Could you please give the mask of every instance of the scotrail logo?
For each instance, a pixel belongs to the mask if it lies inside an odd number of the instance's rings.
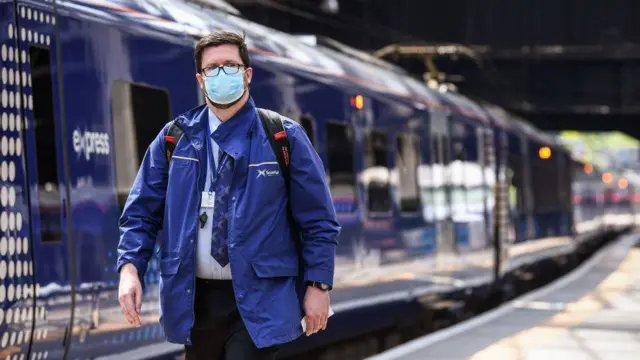
[[[83,153],[87,161],[90,160],[93,154],[100,155],[110,155],[109,135],[107,133],[83,131],[76,129],[73,133],[73,144],[74,150],[80,157]]]
[[[263,170],[258,170],[258,174],[257,178],[262,177],[272,176],[279,175],[279,170],[269,170],[265,169]]]

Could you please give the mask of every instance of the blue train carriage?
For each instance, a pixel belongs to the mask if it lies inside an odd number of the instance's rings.
[[[496,150],[500,170],[498,177],[504,185],[502,193],[503,205],[498,207],[502,209],[504,232],[500,234],[501,242],[508,251],[500,257],[505,262],[500,266],[503,274],[520,267],[554,255],[558,251],[568,252],[572,250],[573,224],[573,211],[571,199],[573,171],[571,165],[572,159],[570,153],[566,150],[553,138],[539,131],[521,119],[492,104],[483,104],[496,126],[497,132]]]
[[[326,164],[341,222],[346,226],[341,241],[338,279],[350,263],[355,265],[365,217],[356,176],[365,162],[362,146],[366,129],[380,128],[390,130],[387,168],[401,168],[400,172],[415,172],[416,164],[427,155],[423,131],[425,111],[412,115],[417,119],[408,124],[405,118],[415,111],[407,103],[399,104],[354,81],[339,62],[308,47],[303,50],[289,37],[208,9],[180,3],[81,1],[44,3],[22,1],[4,3],[2,62],[3,100],[2,130],[7,144],[2,163],[3,198],[0,279],[3,354],[17,359],[29,354],[36,358],[91,357],[163,342],[158,320],[159,253],[154,253],[146,273],[142,320],[145,325],[139,329],[126,325],[117,303],[117,275],[114,268],[118,237],[117,220],[146,147],[164,124],[179,113],[203,102],[193,77],[193,46],[195,37],[220,27],[247,31],[257,72],[253,86],[258,104],[284,112],[302,123]],[[401,232],[423,228],[415,181],[407,183],[408,192],[389,190],[397,194],[391,217],[382,218],[393,226],[387,236],[395,240]],[[337,312],[361,307],[382,296],[382,303],[404,300],[413,283],[393,284],[392,289],[376,286],[347,293],[348,285],[336,287]],[[398,322],[395,316],[386,321],[360,325],[365,330]],[[389,261],[397,261],[397,251],[389,256]],[[404,205],[413,213],[404,218]],[[380,279],[375,275],[369,283],[378,283]],[[366,266],[376,269],[378,261]]]
[[[70,2],[47,3],[24,1],[4,1],[0,24],[2,36],[2,137],[9,145],[2,155],[2,193],[9,195],[2,202],[2,228],[0,274],[0,313],[2,358],[21,359],[30,354],[35,359],[91,356],[164,339],[157,321],[157,259],[151,262],[146,278],[147,285],[142,329],[133,329],[124,324],[117,302],[117,275],[114,270],[116,245],[118,240],[117,220],[127,187],[152,133],[171,117],[170,109],[190,108],[198,103],[192,72],[192,43],[180,44],[181,35],[176,32],[171,43],[168,29],[161,33],[167,37],[161,41],[141,27],[136,35],[106,24],[132,21],[125,15]],[[171,56],[163,57],[169,48]]]
[[[488,118],[479,106],[460,94],[449,92],[436,92],[442,113],[433,115],[434,120],[431,129],[432,154],[430,192],[430,201],[434,211],[429,215],[436,226],[438,257],[438,265],[459,270],[447,272],[459,281],[480,284],[493,282],[493,271],[495,266],[492,221],[494,209],[495,164],[493,158],[492,132]]]
[[[5,2],[0,23],[2,38],[2,135],[0,239],[0,341],[2,356],[18,359],[30,354],[32,358],[92,357],[164,342],[158,319],[159,254],[154,253],[145,277],[144,326],[138,330],[126,324],[117,303],[117,275],[114,268],[118,237],[117,220],[145,150],[164,123],[181,112],[204,102],[193,76],[193,45],[196,37],[218,28],[246,31],[256,70],[252,90],[258,105],[280,111],[301,123],[324,162],[342,227],[334,300],[337,313],[362,315],[361,309],[376,309],[377,319],[366,323],[345,320],[335,328],[343,330],[313,338],[316,344],[396,325],[402,316],[412,316],[404,304],[421,291],[446,291],[461,284],[453,280],[474,275],[477,261],[485,271],[494,265],[481,257],[489,252],[495,199],[491,195],[501,172],[493,154],[492,133],[486,122],[469,115],[477,112],[473,105],[455,95],[439,95],[385,65],[367,66],[351,60],[345,52],[299,43],[293,37],[211,9],[181,2],[116,1],[73,1],[46,3],[21,1]],[[455,183],[449,174],[479,173],[484,182]],[[482,255],[460,261],[458,253]]]
[[[494,249],[489,223],[493,210],[493,187],[495,168],[490,123],[481,108],[461,95],[434,91],[402,72],[380,66],[367,77],[363,74],[362,78],[390,79],[386,88],[398,94],[402,89],[392,79],[399,78],[411,91],[408,105],[420,115],[403,114],[405,123],[419,131],[423,131],[428,142],[421,152],[427,157],[418,162],[417,174],[422,210],[421,218],[409,215],[397,217],[397,227],[402,237],[403,256],[415,259],[416,266],[388,266],[380,269],[391,279],[394,268],[405,270],[399,276],[410,278],[422,278],[424,283],[417,283],[418,289],[424,289],[428,282],[436,279],[461,287],[486,285],[492,282],[495,262],[493,256]],[[379,166],[374,169],[364,168],[363,177],[369,182],[373,180],[386,183],[387,170]],[[378,114],[393,114],[392,107],[407,102],[406,95],[394,99],[385,107],[372,114],[377,118],[381,118]],[[416,175],[399,176],[399,181],[406,180],[405,184],[394,185],[398,180],[394,179],[394,170],[390,170],[392,189],[401,189],[406,186],[412,186]],[[422,224],[411,228],[423,233],[422,238],[415,236],[406,236],[410,219],[422,220]],[[385,236],[382,232],[367,232],[365,238],[369,243],[379,236]],[[367,67],[361,61],[354,66],[353,71],[357,74]],[[425,123],[424,131],[411,123],[421,117]],[[350,57],[366,57],[366,54],[354,54],[355,50],[348,49]],[[383,199],[388,199],[387,191],[383,189]],[[373,189],[369,186],[364,193],[371,193]],[[399,117],[396,124],[402,124],[403,117]],[[382,152],[380,158],[384,156],[384,149],[380,147]],[[382,99],[389,99],[387,94]]]

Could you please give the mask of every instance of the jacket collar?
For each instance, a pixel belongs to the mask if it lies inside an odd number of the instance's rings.
[[[250,95],[248,99],[244,105],[236,114],[226,121],[220,124],[217,129],[213,132],[213,138],[221,149],[236,159],[246,154],[249,146],[249,138],[251,137],[256,119],[258,115],[253,99]],[[176,121],[178,126],[189,139],[195,148],[199,151],[203,148],[204,142],[207,137],[206,133],[208,118],[208,108],[206,104],[203,104],[186,112],[178,117]]]

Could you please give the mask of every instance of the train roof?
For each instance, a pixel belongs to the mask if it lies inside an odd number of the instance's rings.
[[[401,97],[413,102],[416,107],[428,106],[433,110],[441,109],[449,110],[483,122],[488,122],[487,112],[477,103],[459,93],[441,92],[431,89],[423,83],[412,77],[399,67],[331,39],[321,37],[293,35],[270,28],[248,20],[240,16],[240,12],[223,0],[164,0],[160,1],[144,0],[59,0],[58,4],[59,8],[94,19],[137,27],[144,26],[152,30],[179,36],[190,36],[194,39],[214,31],[224,29],[244,33],[251,52],[259,56],[263,55],[274,61],[314,74],[331,75],[348,80],[368,89]],[[520,120],[515,120],[511,114],[503,115],[504,111],[494,106],[488,108],[484,107],[498,124],[511,129],[518,129],[535,138],[551,144],[557,144],[553,139]]]
[[[444,106],[443,97],[396,66],[331,39],[323,38],[313,44],[303,38],[270,28],[237,16],[237,12],[228,9],[222,5],[216,5],[217,1],[203,0],[191,0],[187,1],[171,0],[158,1],[144,0],[69,0],[58,2],[61,9],[65,9],[74,13],[109,22],[123,23],[132,26],[144,26],[156,31],[182,36],[186,35],[197,38],[213,31],[224,29],[245,33],[247,45],[254,54],[269,56],[271,61],[277,61],[308,72],[345,78],[361,86],[378,92],[392,94],[431,107]],[[468,113],[469,106],[458,108],[463,102],[450,101],[456,112]]]
[[[491,117],[496,124],[506,129],[517,131],[526,135],[529,137],[534,139],[541,143],[557,147],[564,147],[559,140],[535,127],[528,121],[518,116],[507,111],[501,107],[487,102],[483,102],[482,106]]]
[[[488,119],[485,112],[483,110],[478,104],[461,94],[456,92],[443,91],[441,92],[437,92],[437,96],[443,100],[441,101],[449,107],[458,108],[460,113],[468,117],[477,119],[483,122],[488,123]]]

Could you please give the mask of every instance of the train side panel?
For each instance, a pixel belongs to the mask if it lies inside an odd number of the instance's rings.
[[[141,315],[142,327],[137,328],[125,322],[118,303],[118,274],[115,268],[119,236],[118,219],[147,147],[166,123],[181,113],[199,104],[193,57],[193,43],[178,33],[153,33],[143,28],[136,28],[77,18],[70,14],[59,19],[61,37],[64,41],[61,47],[65,106],[67,121],[67,150],[69,157],[72,215],[77,285],[73,335],[69,357],[84,358],[124,351],[147,344],[163,342],[164,338],[158,319],[158,287],[159,279],[158,256],[155,251],[144,277],[145,288]],[[159,241],[164,236],[161,231]]]

